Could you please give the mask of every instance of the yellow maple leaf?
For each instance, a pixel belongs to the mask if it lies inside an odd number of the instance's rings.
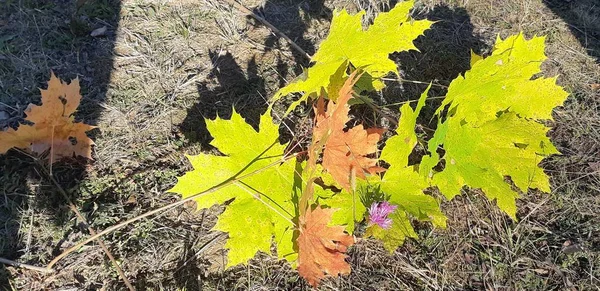
[[[362,24],[362,19],[366,12],[362,11],[352,15],[345,10],[335,11],[328,36],[320,45],[319,49],[311,59],[314,65],[306,69],[300,78],[280,89],[273,98],[273,102],[291,93],[302,92],[303,96],[288,108],[288,113],[302,102],[321,96],[336,101],[338,97],[336,93],[344,82],[346,69],[348,65],[363,69],[365,73],[359,87],[364,91],[382,90],[385,86],[381,78],[390,73],[399,74],[396,63],[389,58],[390,53],[413,50],[417,49],[413,42],[418,37],[434,23],[427,20],[415,20],[409,16],[414,4],[414,0],[399,2],[394,8],[387,12],[380,13],[368,27],[364,28]]]
[[[33,125],[20,125],[17,130],[11,129],[0,133],[0,154],[6,153],[11,148],[18,148],[41,154],[50,149],[49,161],[54,162],[62,158],[77,155],[91,159],[91,147],[94,143],[85,133],[96,127],[82,123],[74,122],[74,114],[81,101],[79,80],[75,79],[69,84],[60,80],[52,73],[46,90],[41,89],[42,105],[30,104],[25,111],[27,115],[26,120],[33,123]]]

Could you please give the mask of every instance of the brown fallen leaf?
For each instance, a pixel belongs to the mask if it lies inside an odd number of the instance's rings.
[[[354,244],[354,238],[344,232],[344,226],[327,226],[336,210],[332,209],[319,207],[313,210],[309,207],[304,216],[300,216],[300,233],[297,240],[298,246],[298,271],[301,276],[307,280],[310,285],[316,288],[320,280],[328,276],[336,276],[339,274],[349,274],[351,270],[349,265],[345,260],[347,256],[345,253],[348,247]]]
[[[96,127],[87,124],[74,122],[74,114],[81,101],[79,80],[75,79],[69,84],[60,80],[52,73],[46,90],[41,89],[41,106],[30,104],[25,111],[27,115],[26,120],[33,123],[33,125],[21,124],[17,130],[11,129],[0,133],[0,154],[6,153],[10,149],[14,147],[41,154],[50,149],[49,159],[52,163],[64,157],[71,157],[75,154],[91,159],[91,146],[95,143],[87,137],[86,132]]]
[[[353,179],[358,178],[365,179],[367,174],[372,174],[384,171],[385,169],[377,166],[377,159],[368,157],[368,155],[377,152],[377,144],[385,130],[380,128],[370,128],[365,130],[362,124],[344,131],[345,126],[349,119],[349,107],[348,102],[353,96],[353,87],[360,77],[355,70],[349,77],[340,90],[337,102],[329,101],[326,109],[324,98],[320,97],[317,102],[315,126],[313,130],[314,144],[321,142],[325,139],[322,164],[324,169],[328,171],[337,183],[345,189],[350,190]]]

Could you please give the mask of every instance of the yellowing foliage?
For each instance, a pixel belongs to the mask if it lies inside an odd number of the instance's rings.
[[[26,120],[33,123],[33,125],[21,124],[17,130],[11,129],[0,133],[0,154],[5,153],[10,149],[14,147],[40,154],[50,150],[49,160],[54,163],[61,158],[77,155],[92,159],[91,153],[93,142],[85,133],[96,127],[82,123],[74,122],[74,114],[80,103],[81,98],[79,80],[75,79],[69,84],[60,80],[52,73],[47,90],[41,89],[41,106],[30,104],[25,111],[27,115]]]
[[[212,144],[227,156],[203,154],[188,157],[194,169],[178,179],[178,183],[169,191],[180,194],[185,198],[217,186],[216,190],[195,199],[199,210],[236,198],[220,216],[214,229],[229,233],[229,237],[225,246],[228,250],[228,266],[245,263],[259,251],[269,253],[273,241],[277,242],[277,251],[280,257],[293,261],[296,257],[292,238],[294,227],[292,220],[296,215],[293,201],[294,175],[294,163],[290,161],[283,163],[283,152],[286,147],[278,142],[278,126],[274,124],[268,113],[261,117],[260,132],[256,132],[240,115],[234,112],[230,120],[219,119],[206,121],[209,130],[214,139]],[[240,180],[225,186],[217,187],[234,179]]]
[[[548,178],[538,164],[545,157],[558,152],[547,137],[548,127],[539,121],[551,119],[552,109],[564,101],[568,93],[555,84],[556,78],[534,78],[540,71],[540,63],[545,60],[543,38],[525,39],[521,34],[497,41],[494,52],[485,58],[473,54],[469,71],[451,82],[446,98],[437,113],[441,121],[431,139],[419,138],[415,131],[418,116],[425,105],[429,88],[421,95],[414,110],[409,104],[402,105],[396,134],[387,140],[384,148],[379,152],[378,143],[385,129],[366,129],[361,125],[347,129],[351,99],[355,89],[382,90],[381,77],[391,72],[396,73],[396,64],[387,58],[390,52],[414,49],[412,41],[432,24],[427,21],[413,21],[408,15],[413,1],[399,3],[391,12],[380,14],[366,30],[360,23],[364,12],[351,16],[345,11],[335,13],[330,33],[313,58],[314,65],[305,72],[304,78],[281,89],[274,98],[294,92],[305,93],[299,102],[318,97],[312,143],[307,150],[308,162],[290,163],[291,156],[284,156],[285,145],[278,144],[278,126],[273,124],[269,113],[262,117],[260,132],[256,132],[235,112],[230,120],[207,121],[207,127],[215,138],[212,143],[226,156],[200,155],[189,158],[195,170],[185,174],[171,191],[186,197],[203,192],[196,200],[199,210],[234,199],[219,217],[215,230],[227,232],[228,266],[245,263],[260,251],[269,253],[274,242],[279,257],[287,260],[315,288],[324,277],[350,273],[350,267],[346,261],[346,251],[354,242],[356,223],[367,222],[365,236],[381,240],[388,251],[393,252],[409,238],[417,238],[413,220],[428,222],[435,227],[445,228],[447,219],[435,197],[426,194],[429,187],[436,186],[450,200],[466,186],[480,189],[512,218],[516,218],[516,198],[530,187],[550,192]],[[418,145],[426,145],[428,152],[418,164],[411,164],[410,156]],[[387,169],[381,168],[380,159],[390,164]],[[441,116],[444,108],[448,109],[446,116]]]

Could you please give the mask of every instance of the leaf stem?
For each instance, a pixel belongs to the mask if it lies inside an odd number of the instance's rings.
[[[235,181],[233,184],[237,186],[258,200],[270,209],[272,210],[284,219],[289,222],[292,226],[296,227],[296,224],[282,213],[278,210],[269,204],[260,197],[260,195],[257,195],[248,189],[249,188],[257,192],[259,192],[258,191],[247,184],[241,181]],[[265,196],[267,196],[261,193],[259,193]],[[273,200],[269,198],[269,200],[273,201]]]

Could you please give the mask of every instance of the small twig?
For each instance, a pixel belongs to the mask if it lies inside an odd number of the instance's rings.
[[[0,106],[1,105],[8,108],[12,109],[14,111],[19,111],[18,109],[3,102],[0,102]]]
[[[96,231],[90,226],[87,221],[79,211],[73,203],[68,196],[66,192],[54,177],[44,166],[38,159],[35,159],[44,174],[47,178],[49,180],[52,182],[69,204],[69,208],[75,213],[79,220],[88,230],[92,235],[97,235]],[[121,278],[130,291],[135,291],[135,289],[129,281],[120,267],[112,254],[102,240],[98,238],[97,242],[106,254],[109,259],[114,266],[118,273]]]
[[[22,263],[17,262],[3,258],[0,258],[0,263],[7,265],[13,266],[15,267],[28,269],[44,273],[53,273],[54,271],[53,269],[49,269],[44,267],[40,267]]]
[[[379,107],[389,107],[393,106],[402,105],[409,103],[414,103],[420,101],[418,100],[409,100],[407,101],[399,102],[395,103],[391,103],[382,105]],[[426,101],[438,99],[443,99],[447,96],[434,96],[432,97],[428,97],[427,96]]]
[[[430,84],[430,82],[417,81],[413,80],[409,80],[401,78],[380,78],[381,80],[388,81],[393,81],[402,83],[403,82],[428,85]],[[443,88],[447,88],[449,87],[444,85],[431,83],[432,87],[433,86],[437,86]]]
[[[311,56],[307,53],[298,45],[286,35],[270,23],[265,19],[259,16],[241,4],[234,0],[224,0],[228,3],[244,14],[251,16],[269,28],[272,32],[280,37],[284,38],[290,45],[310,61]]]
[[[29,207],[28,211],[30,212],[30,217],[29,226],[27,234],[26,246],[25,251],[25,256],[29,256],[30,249],[32,238],[32,233],[34,218],[34,214],[33,207]],[[28,205],[34,205],[32,204],[34,203],[30,204]]]
[[[384,118],[386,119],[391,123],[397,126],[398,126],[398,121],[393,117],[382,111],[379,107],[368,100],[357,94],[354,96],[361,100],[365,104],[371,108],[373,110],[379,114]]]

